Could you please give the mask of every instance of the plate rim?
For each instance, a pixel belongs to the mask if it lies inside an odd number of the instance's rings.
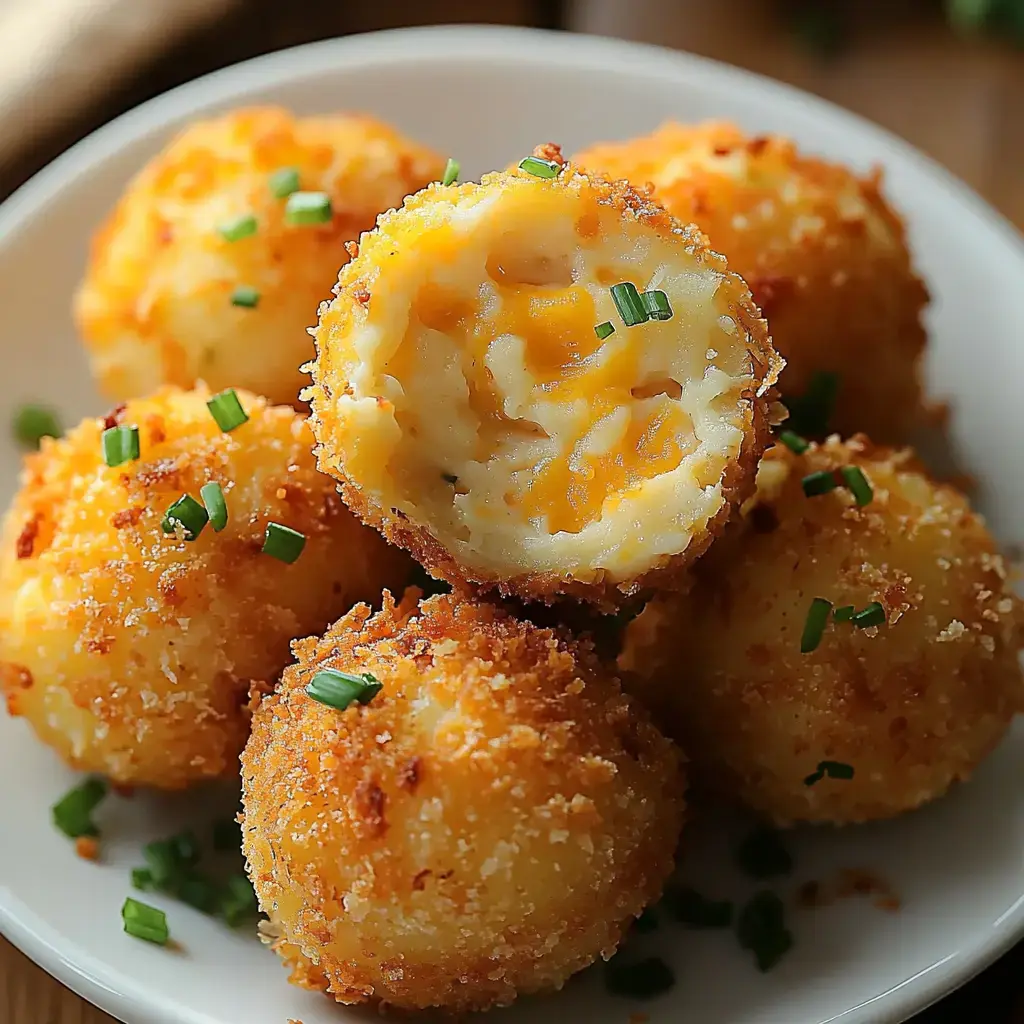
[[[245,60],[188,82],[136,106],[83,138],[27,180],[0,205],[0,248],[7,247],[65,183],[80,172],[103,164],[127,144],[164,132],[170,124],[191,113],[199,117],[235,100],[243,102],[256,86],[263,90],[345,67],[393,62],[414,57],[428,61],[492,58],[544,65],[556,58],[561,65],[592,67],[612,61],[627,69],[682,79],[706,75],[742,94],[767,93],[779,105],[802,107],[811,118],[828,120],[890,151],[903,166],[943,187],[949,200],[988,232],[1024,269],[1024,239],[1011,222],[947,169],[898,136],[863,117],[788,84],[702,56],[644,43],[530,27],[479,25],[435,25],[370,32],[317,41]],[[0,884],[0,934],[68,988],[118,1019],[133,1024],[225,1024],[224,1020],[191,1010],[186,1017],[173,1005],[147,991],[144,982],[109,967],[87,950],[66,940],[6,885]],[[821,1024],[876,1024],[879,1020],[901,1021],[937,1002],[1003,955],[1024,935],[1024,892],[992,925],[991,931],[970,947],[956,951],[892,987],[840,1012]]]

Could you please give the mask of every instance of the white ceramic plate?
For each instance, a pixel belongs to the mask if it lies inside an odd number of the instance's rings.
[[[527,153],[537,141],[559,140],[569,152],[598,138],[624,137],[650,129],[664,118],[732,117],[750,130],[783,132],[814,151],[864,167],[879,161],[887,168],[888,191],[909,219],[916,258],[935,295],[929,368],[933,391],[956,398],[955,439],[961,455],[984,481],[984,508],[1003,541],[1018,543],[1024,534],[1018,513],[1024,499],[1024,411],[1018,392],[1024,369],[1024,308],[1019,301],[1024,248],[1012,229],[963,186],[905,144],[847,113],[780,85],[694,57],[598,39],[520,30],[461,28],[404,31],[326,42],[247,63],[190,84],[123,117],[70,151],[8,201],[0,213],[0,394],[5,415],[16,403],[45,396],[71,417],[101,410],[69,319],[69,297],[83,266],[88,235],[133,172],[184,122],[217,109],[267,100],[312,113],[347,108],[367,110],[461,159],[465,173],[476,174]],[[497,1022],[622,1024],[639,1008],[654,1022],[848,1024],[902,1020],[953,988],[1003,952],[1024,931],[1024,734],[1018,729],[970,783],[936,805],[894,823],[843,831],[805,831],[791,837],[798,867],[783,889],[790,895],[801,880],[830,878],[842,866],[879,871],[903,897],[902,912],[888,915],[862,900],[791,914],[797,947],[772,974],[759,975],[730,934],[664,929],[642,941],[672,961],[679,982],[669,995],[643,1006],[606,996],[596,973],[575,981],[563,993],[496,1014]],[[122,935],[119,912],[142,841],[169,833],[180,819],[203,817],[198,801],[112,800],[102,810],[107,857],[99,866],[79,860],[49,822],[49,806],[73,779],[19,722],[0,717],[0,930],[63,982],[129,1024],[317,1024],[363,1017],[291,988],[275,958],[248,936],[232,934],[182,905],[164,904],[182,951],[169,952]],[[739,825],[716,823],[694,832],[687,874],[703,890],[740,897],[752,889],[729,865]],[[3,498],[13,489],[19,455],[9,446],[0,450]]]

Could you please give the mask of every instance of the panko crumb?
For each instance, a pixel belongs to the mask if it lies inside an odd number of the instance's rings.
[[[848,435],[863,429],[879,440],[903,441],[914,426],[931,416],[922,398],[920,372],[926,337],[921,315],[930,297],[911,263],[904,223],[882,193],[882,173],[876,169],[865,175],[801,152],[791,140],[777,135],[748,136],[734,125],[719,121],[692,125],[668,123],[647,136],[592,146],[573,158],[584,167],[651,188],[652,197],[681,221],[698,225],[747,282],[769,325],[774,343],[787,364],[779,384],[784,397],[804,396],[820,372],[838,373],[839,392],[831,428]]]
[[[377,600],[382,587],[404,584],[411,566],[406,556],[351,517],[328,478],[316,472],[308,423],[294,411],[241,390],[237,392],[249,420],[228,434],[220,429],[208,410],[209,390],[166,388],[118,407],[109,416],[86,419],[59,440],[44,439],[40,452],[26,457],[20,488],[7,514],[0,543],[0,686],[10,713],[21,717],[73,767],[105,776],[116,784],[180,788],[205,779],[233,776],[249,729],[253,681],[274,680],[287,661],[292,638],[322,627],[360,600]],[[221,533],[207,526],[193,543],[162,529],[166,509],[184,493],[196,498],[211,480],[222,485],[229,521]],[[102,435],[109,420],[139,428],[140,459],[110,468],[102,457]],[[292,567],[261,553],[268,522],[286,524],[307,538],[301,561]],[[34,523],[32,550],[27,553],[21,540],[26,522]]]
[[[412,590],[397,605],[388,594],[380,614],[359,606],[324,635],[295,642],[296,663],[285,671],[279,689],[259,707],[243,758],[244,850],[255,889],[272,922],[264,931],[300,986],[326,992],[342,1003],[461,1011],[508,1004],[520,993],[560,988],[570,975],[614,950],[636,916],[658,896],[673,864],[684,808],[681,759],[585,645],[455,594],[420,601]],[[318,670],[370,672],[384,687],[367,705],[338,710],[312,700],[304,690]],[[500,675],[509,685],[490,685]]]
[[[416,557],[430,573],[457,586],[542,602],[568,596],[613,609],[647,586],[672,586],[721,531],[733,511],[752,492],[757,463],[768,441],[775,384],[782,366],[746,286],[700,231],[672,218],[645,193],[580,172],[549,143],[536,151],[562,167],[557,176],[543,179],[519,168],[485,175],[479,183],[429,187],[379,219],[375,230],[361,236],[358,256],[341,270],[335,299],[321,308],[308,390],[319,467],[339,480],[352,511]],[[611,288],[618,282],[664,292],[673,314],[624,326]]]
[[[1009,588],[1001,557],[983,522],[959,491],[928,479],[910,452],[877,447],[861,434],[844,443],[835,437],[798,455],[781,445],[770,450],[760,466],[757,495],[743,508],[743,517],[694,568],[692,590],[684,596],[658,595],[627,628],[619,664],[628,684],[654,708],[656,721],[683,743],[696,782],[784,826],[804,820],[846,823],[891,817],[936,798],[970,775],[1004,735],[1014,715],[1024,707],[1024,679],[1018,659],[1024,624],[1020,601]],[[811,651],[800,652],[813,599],[829,601],[832,609]],[[833,618],[834,609],[862,610],[880,604],[885,622],[865,629]],[[805,785],[820,761],[838,761],[854,768],[852,780],[825,778]],[[869,503],[859,507],[842,470],[859,469],[871,490]],[[802,482],[815,473],[843,482],[826,493],[807,496]]]
[[[238,109],[208,120],[194,120],[139,172],[94,238],[85,277],[75,297],[75,317],[101,388],[113,398],[135,398],[167,383],[189,388],[202,379],[215,391],[241,386],[283,404],[295,404],[303,379],[298,367],[313,353],[307,329],[346,259],[345,243],[372,227],[377,216],[441,175],[445,160],[380,121],[357,115],[298,117],[279,107]],[[300,191],[326,193],[332,204],[325,223],[294,225],[287,221],[287,196],[275,195],[270,186],[272,174],[293,167],[297,172]],[[254,217],[254,231],[233,241],[222,234],[238,217]],[[255,289],[255,307],[233,301],[239,287]]]

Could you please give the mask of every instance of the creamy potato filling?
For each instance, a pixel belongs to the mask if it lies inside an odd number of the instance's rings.
[[[377,261],[367,304],[346,338],[348,393],[336,396],[337,411],[351,426],[346,472],[381,503],[426,526],[463,564],[485,573],[606,573],[613,579],[631,577],[686,549],[693,535],[723,508],[722,473],[740,455],[750,398],[756,388],[747,332],[735,315],[736,281],[686,251],[682,239],[662,235],[621,208],[589,196],[588,189],[514,178],[500,188],[474,190],[394,217],[391,254]],[[619,316],[610,289],[621,281],[667,293],[673,317],[628,328]],[[609,320],[615,332],[601,340],[594,328]]]

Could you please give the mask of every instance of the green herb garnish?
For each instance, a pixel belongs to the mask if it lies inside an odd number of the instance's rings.
[[[245,285],[240,285],[235,287],[231,294],[230,301],[233,306],[252,309],[258,306],[261,296],[259,290],[254,287]]]
[[[208,409],[222,431],[230,432],[247,422],[249,418],[242,405],[235,389],[229,388],[210,398],[207,402]]]
[[[657,957],[651,957],[640,960],[623,959],[621,953],[605,965],[605,981],[607,990],[615,995],[638,999],[652,998],[671,989],[676,982],[672,971],[664,961]]]
[[[661,290],[649,290],[641,294],[640,298],[648,319],[659,321],[666,321],[672,318],[673,312],[666,293]]]
[[[102,436],[102,447],[104,462],[110,467],[116,467],[126,462],[138,460],[140,456],[140,445],[139,430],[137,426],[128,426],[118,425],[104,430]]]
[[[755,894],[740,911],[736,923],[736,933],[741,947],[754,953],[759,970],[766,972],[776,965],[794,943],[792,935],[785,925],[785,910],[782,901],[776,893],[764,890]]]
[[[800,651],[805,654],[813,652],[821,642],[832,607],[831,601],[816,596],[812,601],[806,617],[804,628],[801,636]]]
[[[78,838],[84,836],[95,837],[100,834],[92,819],[92,813],[107,794],[107,783],[101,778],[89,778],[65,794],[51,809],[54,825],[70,838]]]
[[[124,931],[130,935],[162,946],[167,944],[170,935],[165,912],[129,897],[125,901],[121,911],[123,921]]]
[[[805,453],[810,446],[808,441],[791,430],[782,430],[778,436],[778,440],[797,455]]]
[[[834,472],[824,470],[809,474],[802,479],[802,487],[806,497],[813,497],[823,495],[838,487]]]
[[[12,423],[12,430],[16,440],[25,449],[37,449],[43,437],[59,438],[63,432],[55,413],[49,408],[33,404],[26,404],[16,411]]]
[[[344,710],[354,702],[366,705],[383,689],[383,684],[370,673],[365,673],[358,675],[329,668],[318,671],[305,689],[308,696],[317,701],[338,710]]]
[[[793,866],[793,857],[784,845],[778,832],[768,827],[759,827],[747,836],[738,847],[736,856],[739,867],[748,875],[758,880],[789,873]]]
[[[621,318],[627,327],[637,326],[647,321],[648,314],[640,295],[635,285],[629,282],[624,282],[611,287],[612,299]]]
[[[614,326],[610,321],[606,321],[595,326],[594,331],[599,340],[604,340],[616,331],[615,330]]]
[[[220,532],[226,527],[228,520],[227,506],[222,487],[217,481],[210,481],[200,489],[200,496],[207,511],[210,523],[216,532]]]
[[[852,765],[841,762],[827,760],[819,762],[816,771],[805,777],[804,784],[809,787],[814,785],[826,776],[833,779],[842,780],[851,780],[854,776],[854,769]]]
[[[540,178],[549,179],[556,178],[561,169],[561,165],[557,162],[532,156],[521,159],[518,168]]]
[[[185,540],[191,542],[197,539],[209,520],[209,515],[206,508],[188,494],[184,494],[167,509],[161,524],[164,533],[174,533],[179,525],[185,530]]]
[[[287,224],[294,226],[308,226],[329,223],[333,215],[331,198],[326,192],[306,192],[298,191],[290,194],[286,200],[285,213],[285,220]]]
[[[853,615],[851,621],[858,628],[863,629],[884,624],[886,621],[886,615],[883,607],[878,601],[872,602],[863,609]]]
[[[710,929],[728,927],[732,924],[734,909],[731,901],[721,901],[708,899],[690,887],[670,887],[663,898],[663,903],[676,920],[689,927],[697,929]]]
[[[219,226],[218,231],[227,242],[236,242],[253,235],[257,232],[258,224],[256,217],[249,213],[237,216]]]
[[[278,170],[271,174],[268,180],[269,189],[275,198],[283,199],[298,191],[300,184],[299,170],[293,167],[286,167]]]
[[[869,504],[873,498],[873,491],[864,473],[858,466],[843,466],[840,472],[847,487],[851,492],[858,506],[863,507]]]
[[[452,158],[448,158],[446,166],[441,181],[441,185],[448,186],[457,182],[460,172],[460,163]]]
[[[287,564],[292,564],[299,558],[305,546],[306,538],[304,534],[275,522],[271,522],[267,524],[262,552],[274,558]]]

